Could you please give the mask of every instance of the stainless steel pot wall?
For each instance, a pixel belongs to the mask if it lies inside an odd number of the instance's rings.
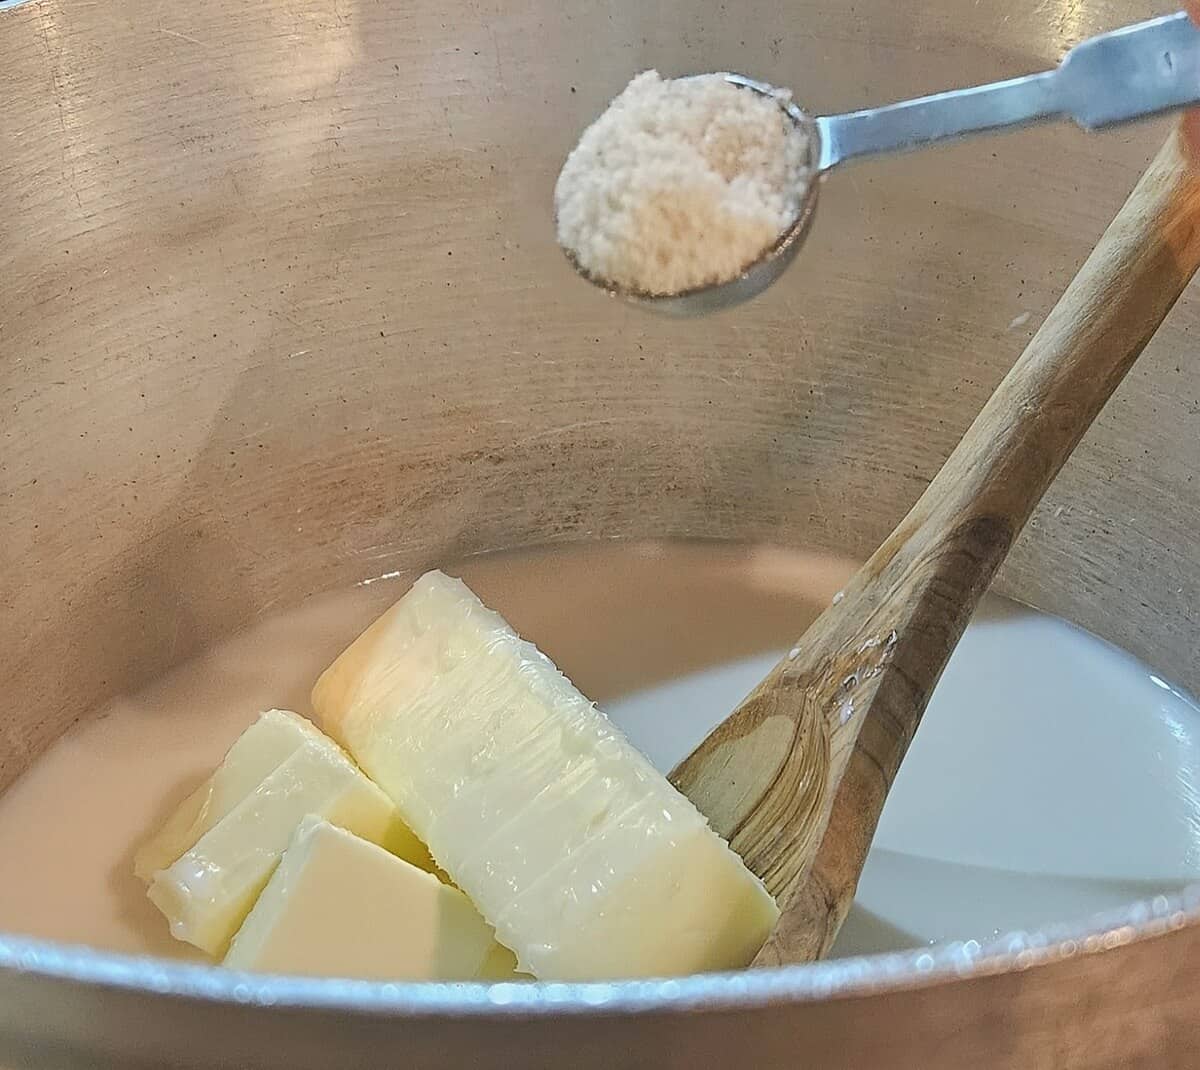
[[[827,183],[821,216],[798,264],[765,298],[719,319],[667,322],[608,301],[574,277],[553,245],[549,198],[558,165],[580,129],[634,71],[734,69],[795,88],[810,109],[845,108],[1045,67],[1080,37],[1150,13],[1131,2],[911,0],[854,4],[479,2],[404,0],[213,0],[205,4],[36,0],[0,9],[0,632],[8,696],[0,716],[0,790],[81,714],[268,609],[381,572],[495,547],[618,535],[761,539],[865,555],[913,501],[1055,299],[1163,136],[1161,124],[1092,138],[1058,127],[845,170]],[[1132,1066],[1199,1045],[1200,901],[1136,906],[1104,926],[878,960],[660,984],[475,988],[255,982],[210,970],[136,961],[0,937],[0,1060],[23,1066],[688,1066]],[[1200,686],[1200,506],[1199,303],[1186,297],[1061,477],[1001,578],[1002,590],[1077,621],[1193,687]]]

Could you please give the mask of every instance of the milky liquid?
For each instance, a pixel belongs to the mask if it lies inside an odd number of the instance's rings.
[[[886,807],[853,911],[837,948],[842,953],[899,948],[938,939],[977,937],[1086,914],[1200,879],[1200,708],[1131,658],[1058,621],[993,598],[981,610],[946,672]],[[311,599],[297,609],[265,619],[142,691],[112,703],[69,733],[0,798],[0,929],[118,950],[193,958],[199,954],[172,939],[131,871],[134,847],[208,774],[240,731],[270,705],[309,712],[308,693],[319,672],[380,612],[403,593],[412,577],[402,576]],[[640,544],[474,558],[450,569],[558,663],[664,771],[686,754],[748,691],[836,593],[852,570],[845,562],[779,550]]]

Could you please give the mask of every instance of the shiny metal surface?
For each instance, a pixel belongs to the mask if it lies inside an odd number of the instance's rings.
[[[684,537],[773,541],[850,554],[866,554],[907,510],[1067,282],[1163,137],[1162,122],[1126,127],[1103,138],[1045,125],[925,153],[863,162],[824,188],[803,258],[756,303],[696,321],[645,316],[577,283],[556,246],[547,208],[556,171],[578,132],[637,71],[751,70],[773,84],[802,86],[810,115],[1050,68],[1080,39],[1148,14],[1130,2],[793,4],[628,4],[270,0],[171,7],[150,1],[33,0],[0,13],[0,636],[8,684],[0,721],[0,789],[78,717],[271,608],[398,567],[420,567],[488,548],[598,537]],[[482,989],[258,981],[0,937],[0,1062],[22,1067],[196,1066],[706,1066],[1085,1067],[1185,1064],[1200,1044],[1200,907],[1193,894],[1004,945],[953,948],[750,976],[579,988]],[[1085,625],[1193,689],[1200,687],[1200,407],[1195,292],[1185,297],[1064,471],[1001,575],[1000,590]]]
[[[725,1066],[738,1059],[757,1066],[792,1066],[799,1058],[821,1067],[1140,1066],[1147,1032],[1155,1055],[1168,1051],[1153,1034],[1172,1027],[1172,1050],[1186,1051],[1200,1033],[1187,1011],[1195,1006],[1188,992],[1154,1004],[1137,991],[1135,974],[1159,940],[1200,919],[1200,896],[1194,890],[1181,897],[1164,897],[1095,919],[1090,926],[1059,926],[1042,933],[772,970],[612,984],[395,984],[258,977],[215,968],[165,964],[149,967],[137,960],[20,941],[0,942],[0,1028],[31,1012],[15,1052],[29,1052],[27,1065],[63,1067],[190,1066],[267,1066],[303,1070],[331,1067],[394,1068],[398,1058],[422,1067],[563,1067],[654,1067]],[[1003,978],[1036,970],[1045,986],[1061,985],[1054,1004],[1030,1008]],[[48,1002],[62,1010],[62,1020],[44,1029]],[[1103,1019],[1090,1011],[1088,1001],[1108,999]],[[1173,936],[1180,954],[1200,941]],[[938,994],[921,1001],[919,990]]]
[[[1200,98],[1200,31],[1184,12],[1117,29],[1074,46],[1055,70],[843,114],[816,119],[821,136],[819,167],[822,171],[850,158],[923,147],[940,141],[1051,118],[1070,118],[1086,129],[1098,129],[1196,103]]]

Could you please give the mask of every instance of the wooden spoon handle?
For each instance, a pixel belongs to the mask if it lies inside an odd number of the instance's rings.
[[[979,599],[1043,493],[1200,265],[1200,173],[1191,169],[1179,137],[1173,133],[1079,272],[928,488],[899,526],[757,690],[671,774],[778,898],[784,915],[760,963],[805,961],[827,952],[849,908],[884,800],[934,687]]]
[[[939,535],[949,523],[976,516],[1006,522],[1016,531],[1022,527],[1054,477],[1181,294],[1200,263],[1200,173],[1190,164],[1179,136],[1174,132],[1154,159],[1082,267],[909,515],[883,547],[899,548],[923,528]]]
[[[980,553],[980,558],[939,572],[949,588],[932,592],[934,606],[958,611],[954,635],[940,658],[937,641],[926,646],[926,662],[908,674],[924,698],[917,704],[907,695],[880,695],[866,719],[835,795],[829,822],[808,875],[795,894],[779,932],[759,962],[816,958],[827,954],[850,907],[882,807],[927,701],[975,605],[1048,487],[1200,266],[1200,176],[1178,134],[1172,133],[1077,274],[921,498],[875,556],[864,576],[879,575],[897,555],[908,558],[910,578],[939,555]],[[959,584],[975,589],[968,597]]]

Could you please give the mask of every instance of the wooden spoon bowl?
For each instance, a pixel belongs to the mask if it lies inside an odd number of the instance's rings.
[[[885,542],[751,695],[672,772],[672,781],[691,798],[778,899],[783,912],[775,933],[756,961],[767,964],[809,961],[827,953],[849,909],[884,801],[938,679],[980,599],[1041,497],[1200,266],[1200,172],[1193,169],[1179,137],[1171,135],[1079,272],[927,489]]]

